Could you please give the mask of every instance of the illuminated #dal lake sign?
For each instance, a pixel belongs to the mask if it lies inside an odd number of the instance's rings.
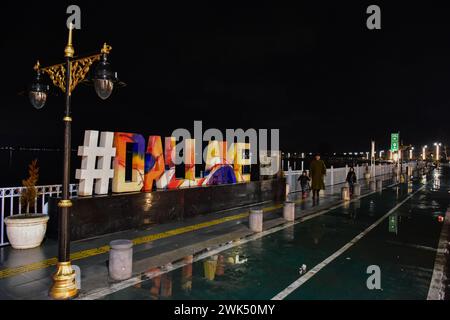
[[[107,194],[109,191],[110,179],[113,193],[144,191],[152,191],[156,186],[156,189],[173,189],[245,182],[250,181],[251,143],[221,141],[215,140],[209,141],[205,151],[203,173],[201,177],[197,177],[195,173],[195,165],[201,156],[196,154],[195,149],[196,139],[185,139],[182,150],[185,173],[184,178],[177,178],[175,174],[176,160],[175,162],[176,153],[180,151],[177,146],[175,137],[149,136],[147,141],[141,134],[122,132],[101,132],[99,137],[99,131],[85,130],[84,144],[78,148],[78,155],[82,157],[81,168],[76,170],[76,178],[79,182],[78,196],[89,196],[93,194]],[[131,180],[126,179],[126,171],[131,172]],[[128,145],[132,145],[132,150],[129,150]],[[113,168],[110,167],[113,160]],[[127,169],[127,165],[132,167]]]

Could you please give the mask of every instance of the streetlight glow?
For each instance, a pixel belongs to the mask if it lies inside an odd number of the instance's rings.
[[[436,148],[436,161],[439,161],[440,159],[439,147],[443,144],[436,142],[435,141],[434,145]]]
[[[409,151],[409,159],[412,160],[413,156],[414,147],[411,147]]]
[[[422,160],[424,160],[425,162],[426,158],[426,150],[428,147],[426,144],[424,147],[423,145],[422,152]]]

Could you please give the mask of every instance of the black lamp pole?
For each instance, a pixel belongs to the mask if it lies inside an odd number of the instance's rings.
[[[62,201],[70,201],[70,195],[69,191],[70,185],[70,171],[71,149],[71,113],[70,109],[71,103],[71,98],[69,86],[69,80],[66,84],[65,103],[65,116],[63,120],[64,122],[64,147],[63,180]],[[61,209],[59,225],[60,234],[59,237],[59,253],[58,255],[59,261],[70,261],[70,233],[69,228],[70,210],[70,206],[65,206],[60,204]],[[71,66],[69,56],[66,60],[66,79],[70,79]]]
[[[70,168],[71,146],[71,123],[72,121],[70,108],[71,104],[71,88],[73,80],[71,76],[72,67],[71,58],[73,57],[74,51],[72,44],[72,25],[69,29],[69,36],[68,43],[64,51],[66,60],[65,65],[65,115],[63,119],[64,123],[64,147],[63,170],[62,198],[58,203],[59,210],[58,221],[58,259],[57,270],[53,277],[53,284],[48,294],[55,299],[69,299],[75,297],[78,293],[77,286],[75,280],[75,272],[71,266],[70,255],[70,211],[72,204],[69,191],[70,185]]]
[[[70,24],[68,42],[64,50],[65,56],[65,62],[57,65],[41,68],[39,62],[35,65],[36,75],[35,82],[31,85],[29,95],[31,102],[35,108],[40,109],[44,106],[47,96],[48,87],[42,83],[41,77],[42,73],[48,74],[54,85],[60,88],[65,94],[64,131],[64,148],[63,171],[62,197],[58,204],[59,209],[58,220],[58,257],[57,270],[53,277],[53,283],[49,292],[50,297],[57,299],[69,299],[77,296],[78,292],[77,286],[75,282],[75,272],[71,266],[70,253],[70,217],[72,202],[70,199],[70,171],[71,149],[71,94],[79,82],[83,81],[87,75],[91,66],[94,62],[100,61],[95,70],[93,79],[96,91],[100,98],[104,99],[108,98],[112,91],[115,83],[123,86],[123,83],[119,83],[115,75],[110,68],[110,64],[107,60],[107,56],[112,48],[105,43],[100,53],[90,56],[82,58],[73,59],[74,53],[74,49],[72,45],[72,36],[73,26]]]

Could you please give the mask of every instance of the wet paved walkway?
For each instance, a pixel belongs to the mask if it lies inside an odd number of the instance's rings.
[[[265,208],[265,230],[263,234],[253,235],[247,225],[249,207],[211,214],[183,221],[165,224],[146,230],[130,231],[72,244],[74,263],[80,266],[82,271],[82,288],[80,298],[135,299],[177,298],[196,299],[207,299],[272,298],[299,277],[298,268],[305,263],[307,271],[334,252],[358,233],[372,224],[377,218],[421,186],[421,182],[387,189],[381,194],[369,193],[367,185],[363,184],[363,196],[344,205],[339,199],[340,186],[328,190],[317,206],[313,206],[310,199],[303,201],[298,199],[298,193],[290,196],[298,203],[296,211],[297,217],[305,217],[303,223],[287,224],[280,217],[282,204],[268,203],[255,206]],[[0,299],[46,299],[55,262],[56,243],[48,240],[40,248],[24,251],[0,248]],[[111,282],[107,277],[108,242],[118,238],[135,239],[134,277],[128,281],[120,283]],[[429,254],[420,268],[426,269],[424,281],[429,283],[428,275],[437,246],[435,239],[428,242],[416,245],[415,250]],[[397,235],[384,244],[393,248],[397,246],[411,248],[402,237],[402,215],[397,212],[399,219],[397,225]],[[287,298],[334,298],[321,294],[314,294],[318,288],[313,287],[310,295],[300,296],[295,291]],[[424,232],[438,238],[440,225],[430,220]],[[355,258],[346,256],[343,262],[365,260],[363,253],[358,253],[359,243],[347,252],[355,252]],[[351,266],[338,272],[339,278],[352,277]],[[430,206],[426,203],[417,205],[417,211],[423,206],[424,216],[430,216]],[[426,191],[421,191],[410,200],[427,192],[433,195],[437,188],[427,187]],[[329,278],[322,279],[319,274],[314,277],[322,285],[329,282]],[[350,295],[337,291],[335,298],[350,298]],[[385,177],[384,187],[391,185],[390,177]],[[377,247],[379,239],[366,244]],[[436,179],[444,185],[440,188],[447,188],[444,179]],[[320,272],[325,275],[331,264]],[[384,233],[380,233],[379,237],[386,242]],[[332,283],[338,281],[338,277],[332,276]],[[311,279],[302,288],[314,283]],[[371,234],[383,226],[383,221]],[[339,263],[341,256],[332,263]],[[410,204],[406,203],[399,212]]]
[[[225,250],[208,254],[192,263],[180,263],[176,270],[159,274],[101,298],[106,299],[298,299],[427,299],[435,265],[435,259],[443,224],[437,216],[445,217],[449,206],[449,175],[436,172],[428,181],[418,181],[389,188],[378,194],[373,194],[346,206],[337,208],[315,218],[283,228],[278,231],[242,244],[237,244]],[[369,266],[376,266],[380,271],[380,289],[368,290],[367,283]],[[305,267],[304,273],[300,275],[301,266]]]

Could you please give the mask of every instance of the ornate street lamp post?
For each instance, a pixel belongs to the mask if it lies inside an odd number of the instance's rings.
[[[36,109],[41,109],[46,102],[49,86],[45,85],[42,78],[43,74],[47,74],[54,85],[63,91],[65,95],[64,132],[64,152],[62,197],[58,204],[59,209],[58,230],[58,260],[56,272],[53,276],[53,283],[48,294],[55,299],[69,299],[74,297],[79,293],[75,281],[75,272],[71,266],[70,255],[70,209],[72,205],[69,189],[70,179],[71,125],[71,95],[76,86],[85,79],[93,63],[98,62],[92,78],[96,91],[100,98],[105,99],[109,97],[118,79],[112,71],[108,60],[108,56],[112,48],[105,43],[99,54],[74,59],[74,49],[72,45],[72,36],[73,26],[70,24],[68,42],[64,51],[66,62],[48,67],[41,67],[38,61],[34,68],[36,72],[36,77],[29,91],[29,97],[32,104]]]

